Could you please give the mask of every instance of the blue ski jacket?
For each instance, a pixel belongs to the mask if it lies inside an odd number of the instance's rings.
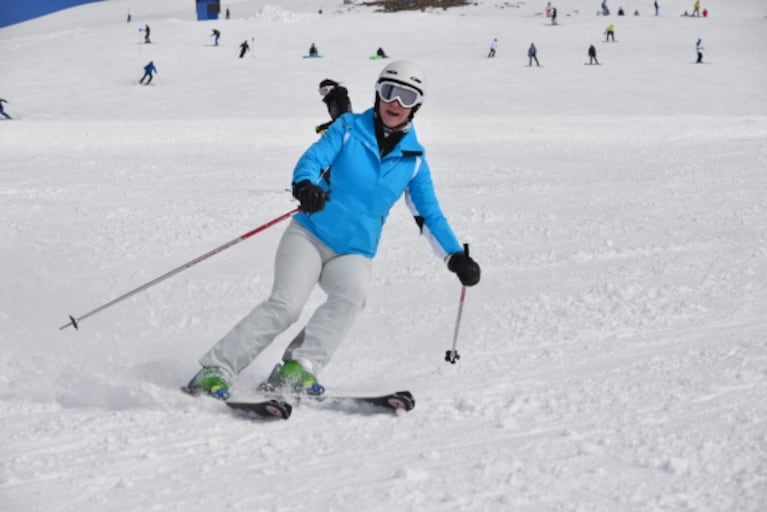
[[[407,204],[437,256],[445,259],[449,254],[464,251],[442,212],[434,190],[430,171],[423,146],[418,142],[414,127],[407,132],[391,152],[381,159],[375,134],[373,108],[359,114],[347,113],[337,118],[321,138],[306,150],[297,163],[293,173],[293,183],[309,180],[329,192],[329,198],[323,210],[312,214],[298,212],[293,218],[337,254],[360,254],[372,259],[376,254],[384,224],[393,205],[405,194]],[[329,175],[321,175],[322,169],[329,169]]]

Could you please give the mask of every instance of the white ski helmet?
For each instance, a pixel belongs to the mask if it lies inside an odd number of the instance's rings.
[[[385,80],[397,82],[407,85],[416,89],[425,97],[426,82],[424,74],[418,66],[409,61],[394,61],[387,65],[381,72],[378,78],[378,83]]]

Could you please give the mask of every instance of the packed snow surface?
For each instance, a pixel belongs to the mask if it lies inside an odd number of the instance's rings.
[[[359,2],[230,0],[231,20],[197,22],[191,0],[107,0],[0,29],[0,94],[13,121],[0,121],[0,503],[3,512],[254,511],[636,511],[755,512],[767,510],[767,50],[767,9],[762,0],[708,0],[708,18],[680,17],[694,2],[664,0],[656,18],[650,0],[624,0],[627,16],[596,16],[600,0],[558,1],[559,26],[542,16],[546,2],[480,1],[466,7],[383,14]],[[58,327],[296,207],[289,190],[293,164],[317,136],[312,127],[329,119],[316,89],[320,80],[333,77],[348,86],[356,112],[370,107],[382,62],[368,59],[381,45],[391,57],[415,60],[428,76],[427,102],[415,117],[444,211],[482,268],[482,282],[468,289],[456,340],[461,359],[453,366],[443,360],[456,332],[461,286],[424,242],[403,204],[396,205],[385,228],[366,308],[320,381],[334,394],[412,390],[417,400],[412,413],[395,415],[298,405],[288,422],[266,422],[234,416],[222,403],[177,392],[198,369],[197,359],[270,291],[274,253],[284,222],[82,321],[79,330]],[[301,319],[237,379],[235,395],[247,399],[324,296],[317,290]],[[150,59],[159,69],[151,87],[137,84]],[[527,67],[527,49],[533,41],[543,68]],[[601,66],[586,66],[588,45],[596,46]],[[615,24],[617,43],[602,43],[607,24]],[[325,58],[302,59],[313,41]],[[704,45],[704,64],[694,64],[696,39]],[[499,38],[496,58],[486,58],[493,37]],[[211,29],[222,31],[221,47],[212,46]],[[151,27],[152,44],[142,44],[144,24]],[[243,40],[255,50],[238,59]]]

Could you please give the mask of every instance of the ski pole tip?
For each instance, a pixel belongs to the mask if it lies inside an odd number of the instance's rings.
[[[445,361],[450,362],[448,363],[455,364],[460,358],[460,356],[456,350],[447,350],[445,356]]]

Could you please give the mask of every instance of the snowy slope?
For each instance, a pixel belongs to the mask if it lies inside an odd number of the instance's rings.
[[[651,1],[624,1],[622,7],[641,16],[598,18],[598,0],[563,0],[557,28],[540,16],[546,2],[484,2],[455,10],[388,14],[339,2],[231,0],[232,19],[197,23],[192,3],[169,0],[107,0],[0,29],[0,95],[17,121],[0,121],[0,509],[4,511],[418,511],[760,511],[767,508],[767,67],[767,10],[760,0],[711,1],[708,20],[679,17],[693,2],[661,1],[662,17],[651,16]],[[468,291],[458,341],[461,362],[450,366],[442,358],[452,341],[461,286],[421,241],[403,205],[396,206],[385,229],[367,307],[321,380],[334,393],[412,389],[418,405],[403,416],[353,414],[299,405],[289,422],[264,424],[233,417],[212,400],[196,400],[175,391],[197,370],[197,358],[270,291],[273,254],[283,223],[83,322],[80,331],[57,329],[68,321],[295,207],[288,189],[292,167],[327,115],[315,88],[320,79],[334,77],[349,86],[356,111],[368,108],[382,63],[367,59],[378,48],[422,64],[429,80],[428,99],[416,120],[447,216],[482,266],[483,281]],[[236,393],[248,396],[323,296],[317,291],[301,320],[240,377]],[[149,59],[160,69],[153,88],[136,85]],[[526,49],[534,40],[543,68],[526,68]],[[602,66],[584,66],[588,44],[596,44]],[[706,65],[695,65],[694,40],[703,38]],[[609,22],[615,23],[618,44],[600,42]],[[238,60],[237,47],[244,40],[255,42],[253,54]],[[314,41],[325,59],[301,59]],[[153,45],[139,44],[144,23],[152,28]],[[500,39],[496,59],[485,58],[492,37]],[[222,47],[210,47],[213,27],[222,30]]]

